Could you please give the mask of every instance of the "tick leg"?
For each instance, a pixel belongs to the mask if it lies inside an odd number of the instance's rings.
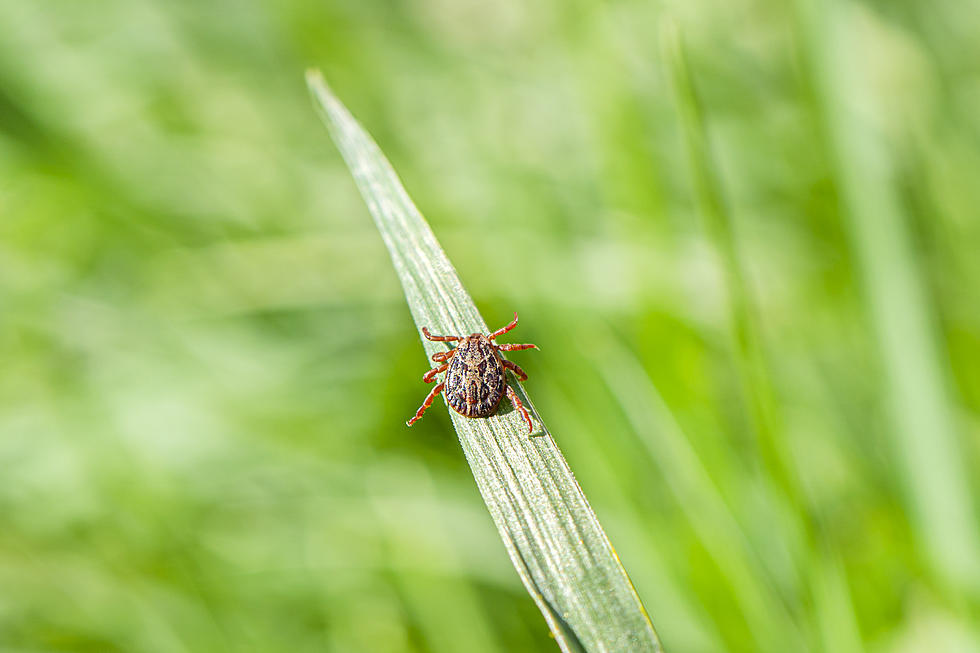
[[[507,368],[513,371],[518,377],[522,381],[528,380],[527,374],[516,364],[510,361],[506,360],[501,360],[502,365]]]
[[[428,407],[432,404],[433,400],[443,389],[445,385],[445,381],[435,386],[429,394],[413,418],[412,418],[405,423],[409,426],[412,426],[412,424],[421,418]]]
[[[463,338],[459,336],[432,336],[426,327],[422,327],[422,332],[425,337],[431,341],[450,342],[459,341]]]
[[[456,350],[454,348],[453,350],[441,352],[436,352],[438,353],[432,355],[432,360],[436,362],[443,362],[449,360],[454,354]]]
[[[423,377],[423,381],[426,383],[430,383],[434,381],[436,374],[446,371],[450,363],[445,363],[442,365],[429,370]]]
[[[491,333],[488,337],[489,340],[494,340],[498,336],[506,333],[516,327],[518,321],[518,317],[516,311],[514,314],[514,320],[506,326]]]
[[[529,434],[533,433],[533,426],[529,414],[513,389],[508,384],[506,392],[507,396],[516,410],[520,412],[528,426]]]
[[[507,344],[502,344],[496,345],[499,350],[504,351],[514,351],[530,349],[540,349],[537,345],[533,344],[515,344],[509,343]]]

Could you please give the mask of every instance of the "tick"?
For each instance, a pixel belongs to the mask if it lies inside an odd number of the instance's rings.
[[[517,411],[521,412],[531,434],[533,428],[529,414],[512,388],[506,382],[504,369],[509,369],[522,381],[527,379],[526,373],[517,365],[501,357],[500,351],[513,351],[539,348],[533,344],[496,344],[493,340],[516,327],[518,319],[515,311],[513,322],[487,335],[476,333],[466,336],[432,336],[426,327],[421,328],[423,334],[429,341],[450,342],[459,342],[453,350],[432,354],[432,360],[442,364],[429,370],[423,377],[424,382],[433,383],[436,374],[447,372],[444,380],[433,388],[413,418],[407,421],[408,426],[419,420],[438,394],[444,391],[448,405],[459,414],[471,418],[491,416],[496,410],[505,394]]]

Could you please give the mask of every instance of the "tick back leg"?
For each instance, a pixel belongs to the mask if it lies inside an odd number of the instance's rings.
[[[527,411],[511,386],[508,385],[506,392],[507,396],[516,410],[520,412],[528,426],[529,434],[533,433],[533,426],[529,415]]]
[[[437,336],[431,335],[426,327],[422,327],[422,333],[428,340],[432,341],[449,342],[453,342],[462,340],[462,336]]]
[[[434,381],[436,374],[444,372],[448,367],[450,363],[445,363],[442,365],[429,370],[423,377],[423,381],[426,383],[430,383]]]
[[[521,381],[527,381],[527,375],[519,366],[512,362],[507,360],[501,360],[502,365],[506,368],[512,370],[518,377]]]
[[[498,336],[506,333],[516,327],[518,321],[518,317],[516,311],[514,314],[514,320],[506,326],[499,329],[495,331],[488,336],[488,339],[492,341]]]
[[[426,410],[432,403],[435,397],[442,391],[445,386],[445,382],[442,382],[434,387],[418,410],[415,416],[406,422],[407,426],[412,426],[412,424],[421,418]]]
[[[530,349],[540,349],[537,345],[533,344],[500,344],[496,347],[502,351],[514,351]]]

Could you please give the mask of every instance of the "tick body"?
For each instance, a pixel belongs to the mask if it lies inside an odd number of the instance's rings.
[[[422,332],[426,338],[433,341],[459,342],[455,349],[434,354],[431,359],[442,364],[428,371],[422,378],[427,383],[434,382],[436,373],[447,372],[444,381],[435,386],[413,418],[406,423],[410,426],[419,419],[439,392],[445,392],[448,405],[459,414],[470,418],[487,417],[496,411],[505,395],[509,398],[515,409],[519,411],[527,424],[530,433],[533,429],[529,414],[511,387],[506,384],[505,370],[510,368],[520,380],[527,380],[527,375],[517,365],[502,358],[499,352],[538,348],[532,344],[495,344],[494,339],[514,328],[518,321],[516,312],[513,322],[487,336],[477,332],[468,336],[432,336],[424,326]]]

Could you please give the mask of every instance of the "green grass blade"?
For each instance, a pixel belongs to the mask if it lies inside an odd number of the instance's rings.
[[[561,649],[567,651],[660,651],[660,645],[649,619],[606,536],[546,426],[532,438],[518,413],[503,408],[499,414],[485,419],[467,419],[450,411],[457,434],[478,486],[520,578],[542,612]],[[428,326],[433,332],[466,333],[489,330],[445,254],[378,147],[331,92],[319,73],[311,70],[306,77],[317,106],[350,169],[387,246],[417,327]],[[427,357],[445,348],[420,337]],[[512,385],[540,424],[533,406],[517,382]]]

